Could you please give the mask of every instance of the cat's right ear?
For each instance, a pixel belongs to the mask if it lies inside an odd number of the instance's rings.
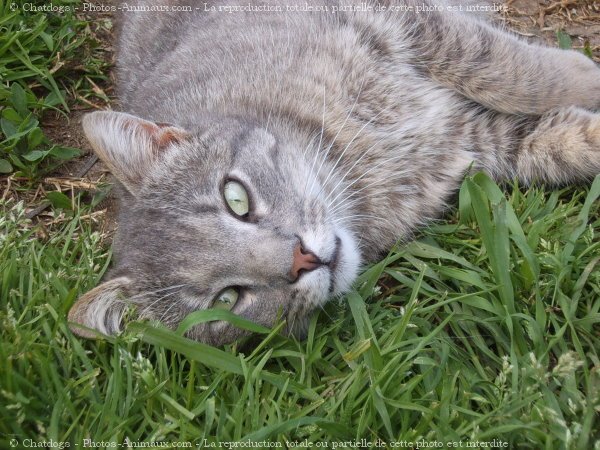
[[[185,130],[174,126],[154,123],[129,114],[110,111],[102,111],[86,114],[83,118],[82,123],[85,134],[95,152],[119,181],[136,197],[144,177],[148,174],[156,160],[172,146],[176,145],[188,139],[189,135]]]
[[[69,327],[76,334],[82,337],[89,338],[95,338],[99,335],[93,331],[94,330],[106,335],[117,334],[120,330],[122,313],[126,310],[127,303],[124,299],[131,282],[128,277],[120,277],[102,283],[79,298],[73,305],[68,313]]]

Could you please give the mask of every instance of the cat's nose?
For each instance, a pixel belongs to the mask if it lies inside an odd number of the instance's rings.
[[[303,271],[311,271],[317,268],[323,264],[319,258],[313,253],[304,249],[301,243],[298,243],[295,247],[293,253],[293,258],[292,267],[290,272],[291,282],[297,281]]]

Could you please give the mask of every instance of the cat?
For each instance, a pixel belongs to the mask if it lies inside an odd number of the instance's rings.
[[[349,290],[363,266],[380,258],[397,242],[408,239],[416,229],[441,213],[469,170],[483,170],[498,181],[516,178],[526,185],[537,181],[557,185],[587,181],[600,172],[600,94],[600,69],[581,53],[529,44],[473,15],[447,10],[441,2],[413,0],[346,3],[310,2],[320,12],[292,11],[295,2],[248,3],[214,2],[187,4],[161,0],[161,4],[185,11],[150,12],[157,3],[141,1],[139,10],[124,14],[118,54],[118,87],[124,112],[102,111],[86,114],[82,124],[90,144],[118,181],[121,208],[114,244],[114,265],[104,282],[81,297],[68,313],[73,331],[84,337],[120,332],[125,312],[133,308],[136,315],[175,327],[191,312],[216,307],[269,327],[286,318],[288,332],[302,335],[312,311]],[[193,326],[186,336],[213,345],[227,344],[249,333],[223,320]],[[419,5],[430,11],[416,13]]]

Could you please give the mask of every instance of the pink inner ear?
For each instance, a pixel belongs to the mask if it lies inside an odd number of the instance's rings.
[[[155,123],[143,120],[136,121],[128,120],[124,122],[126,127],[130,127],[134,129],[138,127],[142,129],[144,133],[148,135],[156,146],[156,150],[159,151],[171,144],[184,141],[189,135],[186,131],[169,124],[163,123]]]
[[[169,126],[162,128],[158,125],[158,131],[152,135],[159,149],[161,149],[166,146],[173,143],[179,143],[185,140],[189,136],[188,133],[181,129]]]

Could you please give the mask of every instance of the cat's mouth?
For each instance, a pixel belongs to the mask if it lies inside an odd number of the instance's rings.
[[[330,273],[330,277],[329,292],[331,295],[335,291],[336,283],[336,275],[340,257],[341,251],[342,242],[340,237],[336,235],[335,238],[335,248],[333,253],[327,265],[329,266]]]

